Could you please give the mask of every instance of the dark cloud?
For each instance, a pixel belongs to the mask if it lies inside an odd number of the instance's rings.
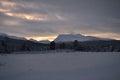
[[[119,6],[120,1],[118,0],[28,0],[3,0],[1,1],[0,2],[0,32],[3,32],[16,35],[19,36],[25,36],[23,37],[32,36],[52,36],[63,33],[75,33],[94,34],[108,34],[115,33],[117,37],[120,33],[120,8],[120,4]],[[112,38],[114,36],[108,36]],[[119,38],[120,40],[120,35]]]

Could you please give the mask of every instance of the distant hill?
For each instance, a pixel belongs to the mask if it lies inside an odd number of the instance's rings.
[[[51,42],[48,40],[42,40],[37,42],[41,43],[48,44]]]
[[[0,37],[13,39],[22,40],[27,40],[23,37],[18,37],[9,35],[4,33],[0,33]]]
[[[38,43],[49,44],[51,42],[48,40],[42,40],[38,41],[33,39],[28,40],[36,43]]]
[[[53,41],[58,42],[68,42],[76,40],[81,41],[90,41],[103,40],[111,40],[113,39],[103,38],[96,37],[90,36],[86,36],[79,34],[61,34]]]
[[[26,40],[26,39],[22,37],[18,37],[9,35],[2,33],[0,33],[0,53],[8,53],[20,51],[40,51],[49,49],[49,44],[40,43],[40,42],[33,40]]]

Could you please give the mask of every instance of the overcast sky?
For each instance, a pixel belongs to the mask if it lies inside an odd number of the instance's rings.
[[[47,38],[51,40],[59,34],[63,34],[72,33],[79,34],[90,35],[94,36],[111,38],[120,39],[120,0],[0,0],[0,32],[2,33],[6,33],[11,35],[20,36],[28,38],[32,38],[41,40],[42,39],[47,39]]]

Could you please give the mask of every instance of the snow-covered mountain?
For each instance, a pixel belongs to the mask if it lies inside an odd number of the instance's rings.
[[[86,36],[79,34],[61,34],[53,41],[58,42],[65,42],[77,40],[80,41],[88,41],[101,40],[111,40],[113,39],[103,38],[96,37],[90,36]]]
[[[51,42],[48,40],[43,40],[39,41],[39,43],[49,44]]]
[[[4,37],[12,39],[23,40],[27,40],[23,37],[18,37],[9,35],[4,33],[0,33],[0,37]]]
[[[33,39],[30,39],[28,40],[36,43],[38,43],[38,41]]]
[[[42,40],[38,41],[33,39],[28,40],[36,43],[40,43],[49,44],[51,42],[48,40]]]

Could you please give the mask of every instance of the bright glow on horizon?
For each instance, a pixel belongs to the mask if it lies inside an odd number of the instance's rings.
[[[35,36],[37,37],[24,37],[29,40],[29,39],[33,39],[38,41],[42,40],[46,40],[53,41],[56,37],[57,36],[53,36],[41,37]]]
[[[105,34],[92,34],[86,35],[88,34],[82,34],[85,36],[92,36],[102,38],[106,38],[113,39],[120,40],[120,38],[116,36],[120,36],[113,33],[107,33]],[[52,41],[58,36],[53,36],[41,37],[35,36],[37,37],[24,37],[29,40],[29,39],[33,39],[38,41],[43,40],[47,40]]]
[[[105,33],[101,34],[102,33],[98,34],[84,34],[87,36],[93,36],[102,38],[106,38],[113,39],[120,40],[119,35],[114,33]]]

